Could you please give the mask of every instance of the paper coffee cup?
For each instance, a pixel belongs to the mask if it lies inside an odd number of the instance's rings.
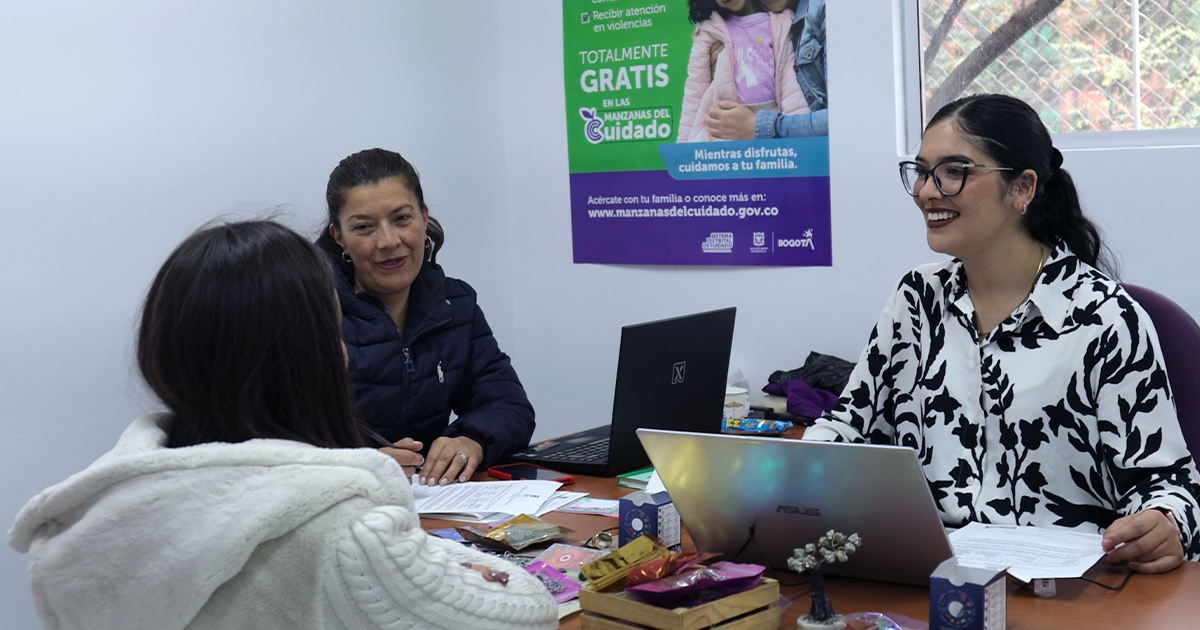
[[[741,423],[748,410],[748,389],[740,387],[727,387],[725,394],[725,399],[723,411],[722,431],[736,430],[741,430]]]

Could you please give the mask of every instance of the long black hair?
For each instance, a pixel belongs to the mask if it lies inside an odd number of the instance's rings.
[[[428,215],[428,208],[425,202],[419,176],[412,164],[396,152],[380,148],[374,148],[357,152],[343,159],[331,173],[327,182],[326,197],[328,211],[327,224],[316,241],[317,246],[324,251],[333,263],[353,284],[355,279],[354,265],[343,257],[343,250],[329,232],[329,226],[340,230],[339,221],[347,192],[359,186],[370,186],[392,177],[400,178],[412,192],[419,204],[421,212]],[[432,250],[425,253],[427,261],[436,264],[436,257],[445,242],[444,230],[435,218],[429,217],[426,232],[433,244]]]
[[[341,340],[340,317],[331,268],[321,253],[297,233],[272,221],[249,221],[209,227],[194,233],[174,250],[155,277],[144,304],[137,344],[137,361],[144,379],[171,412],[168,446],[180,447],[211,442],[237,443],[255,438],[283,438],[331,448],[363,446],[353,414],[352,397]]]
[[[944,106],[931,119],[925,129],[950,119],[962,133],[975,140],[978,147],[1001,166],[1010,167],[1013,171],[999,171],[1011,183],[1028,168],[1038,174],[1035,194],[1023,217],[1023,227],[1032,238],[1052,248],[1061,240],[1083,261],[1112,275],[1118,272],[1111,253],[1104,243],[1099,228],[1084,214],[1074,182],[1067,170],[1062,168],[1062,154],[1054,147],[1049,133],[1033,108],[1017,98],[1000,94],[976,94],[959,99]]]

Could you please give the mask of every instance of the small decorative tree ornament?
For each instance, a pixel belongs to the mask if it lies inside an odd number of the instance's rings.
[[[793,557],[787,561],[788,568],[798,573],[810,573],[810,579],[812,606],[810,612],[797,620],[797,627],[809,630],[840,630],[846,626],[844,619],[835,613],[831,603],[826,595],[822,567],[836,563],[846,562],[849,558],[861,545],[861,540],[858,534],[846,535],[830,529],[816,544],[810,543],[802,548],[795,549]]]

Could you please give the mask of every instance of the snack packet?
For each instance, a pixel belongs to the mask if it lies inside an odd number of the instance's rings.
[[[625,579],[626,587],[632,586],[663,578],[680,572],[694,565],[720,555],[716,553],[682,552],[672,552],[670,557],[652,560],[648,562],[637,565],[630,570]]]
[[[657,559],[669,557],[670,551],[651,536],[643,535],[583,567],[582,574],[596,590],[604,590],[621,582],[634,566]]]
[[[526,514],[522,514],[485,532],[469,527],[461,527],[455,528],[466,540],[480,544],[494,546],[513,551],[519,551],[533,544],[548,541],[573,532],[573,530],[541,520]]]
[[[558,570],[543,562],[537,561],[526,567],[526,571],[535,576],[548,590],[557,604],[562,604],[578,597],[578,593],[582,589],[582,585]]]
[[[738,428],[729,432],[741,434],[760,435],[779,435],[794,426],[792,422],[780,420],[772,420],[761,418],[744,418]]]
[[[766,568],[760,565],[719,562],[707,567],[694,567],[682,573],[628,588],[627,592],[634,593],[646,602],[656,606],[671,608],[682,606],[690,606],[724,597],[751,589],[759,583]]]
[[[536,558],[554,568],[578,574],[584,566],[608,553],[608,551],[575,546],[562,543],[554,543]]]

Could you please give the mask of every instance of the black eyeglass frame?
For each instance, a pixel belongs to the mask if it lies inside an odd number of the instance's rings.
[[[932,176],[936,187],[943,196],[950,197],[960,194],[963,189],[971,169],[1003,171],[1011,171],[1016,169],[1008,167],[991,166],[966,162],[960,159],[949,159],[936,164],[931,168],[927,168],[915,161],[901,161],[898,166],[901,180],[906,192],[915,198],[920,196],[919,190],[923,187],[930,176]],[[946,164],[957,164],[965,170],[958,190],[952,193],[946,191],[942,186],[941,179],[934,173],[937,169]],[[909,191],[904,174],[906,165],[912,165],[918,174],[917,178],[913,185],[912,191]]]

